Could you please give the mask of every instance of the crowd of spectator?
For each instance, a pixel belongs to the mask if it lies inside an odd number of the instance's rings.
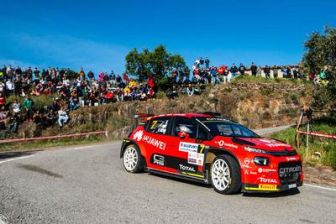
[[[156,83],[152,75],[144,83],[138,83],[135,79],[131,79],[126,73],[121,76],[113,73],[101,73],[96,77],[91,70],[86,74],[81,68],[78,73],[68,69],[49,68],[41,71],[37,68],[33,68],[22,69],[19,67],[4,66],[0,71],[0,130],[6,130],[12,132],[16,132],[19,124],[26,120],[30,120],[43,128],[51,125],[57,122],[61,128],[68,122],[69,116],[67,112],[75,110],[82,106],[96,106],[100,104],[105,104],[118,101],[139,100],[144,100],[155,97],[157,89]],[[32,96],[38,96],[41,95],[46,95],[53,98],[53,102],[49,105],[41,109],[35,110]],[[13,102],[7,103],[7,98],[11,98]]]
[[[301,78],[305,78],[305,75],[300,71],[299,66],[267,66],[269,65],[262,66],[258,66],[252,62],[251,66],[246,66],[241,62],[238,67],[236,64],[232,64],[230,68],[228,65],[214,66],[210,66],[210,62],[208,58],[200,58],[195,61],[192,67],[192,82],[200,83],[209,83],[216,84],[220,82],[230,83],[232,79],[239,75],[244,75],[261,76],[267,78],[295,78],[293,79]]]
[[[146,100],[155,97],[158,89],[157,82],[153,76],[149,75],[147,81],[139,83],[136,79],[130,78],[128,74],[117,75],[112,72],[110,74],[102,72],[96,76],[92,71],[86,73],[81,68],[77,73],[69,69],[50,68],[40,71],[36,66],[33,70],[30,66],[24,70],[19,67],[4,66],[0,71],[0,130],[6,130],[10,132],[16,132],[20,123],[26,120],[30,120],[36,123],[36,125],[42,129],[57,123],[62,128],[69,120],[68,112],[86,106],[95,106],[119,101],[142,100]],[[210,62],[208,58],[201,58],[196,60],[192,67],[191,75],[174,70],[168,77],[168,87],[165,92],[166,96],[171,99],[178,97],[181,93],[189,96],[202,94],[207,84],[230,83],[233,78],[244,75],[260,76],[267,78],[306,78],[297,66],[258,66],[253,62],[249,67],[241,63],[237,67],[234,63],[230,67],[226,65],[216,66],[210,66]],[[52,97],[53,101],[51,104],[39,109],[34,109],[34,103],[31,96],[38,96],[45,95]],[[314,80],[320,77],[309,73],[308,78]],[[11,102],[6,101],[11,97]]]

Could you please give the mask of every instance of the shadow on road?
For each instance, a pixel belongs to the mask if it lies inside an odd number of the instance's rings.
[[[244,197],[250,197],[269,198],[283,197],[295,195],[300,193],[299,189],[293,189],[291,190],[286,191],[282,192],[266,193],[240,193],[240,192],[233,194],[236,195],[240,195],[240,194]],[[190,184],[206,188],[212,188],[210,184],[208,184],[197,182],[190,180],[182,179],[177,177],[171,176],[167,176],[163,174],[153,173],[148,173],[151,175],[157,176],[157,177],[169,179],[183,183],[188,184]]]
[[[266,193],[243,193],[243,196],[246,197],[259,197],[270,198],[283,197],[295,195],[300,193],[300,190],[298,189],[294,189],[290,190],[282,192]]]
[[[63,176],[59,174],[45,169],[34,165],[28,164],[20,164],[18,165],[17,166],[17,167],[30,171],[35,172],[46,175],[57,178],[63,178]]]

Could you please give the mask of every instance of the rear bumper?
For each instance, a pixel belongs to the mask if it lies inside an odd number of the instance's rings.
[[[279,192],[291,190],[296,188],[302,186],[303,182],[301,181],[293,183],[284,185],[268,184],[242,184],[242,192],[246,192],[247,193],[251,192],[256,193],[254,192],[266,193]]]

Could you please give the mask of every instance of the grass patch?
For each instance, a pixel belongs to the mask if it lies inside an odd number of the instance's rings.
[[[232,83],[237,84],[237,83],[241,83],[254,84],[252,83],[258,84],[262,83],[271,84],[297,84],[295,85],[302,84],[307,84],[308,82],[304,79],[295,79],[277,78],[274,79],[270,78],[266,78],[259,76],[241,75],[238,76],[232,80]]]
[[[336,141],[312,136],[309,136],[309,149],[306,155],[306,148],[304,144],[306,143],[306,136],[302,136],[301,141],[303,144],[296,150],[301,154],[304,161],[306,163],[313,166],[320,165],[330,166],[336,170]],[[323,133],[336,134],[336,127],[334,123],[326,123],[324,119],[313,123],[312,126],[312,131],[320,132]],[[291,128],[274,134],[270,137],[284,141],[293,146],[295,146],[295,132],[296,134],[295,128]]]

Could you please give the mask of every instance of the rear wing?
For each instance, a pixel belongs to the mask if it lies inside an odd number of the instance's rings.
[[[135,114],[133,118],[134,118],[133,122],[132,129],[134,129],[138,126],[144,126],[144,125],[149,117],[154,116],[154,114],[150,114],[140,113],[139,114]]]

